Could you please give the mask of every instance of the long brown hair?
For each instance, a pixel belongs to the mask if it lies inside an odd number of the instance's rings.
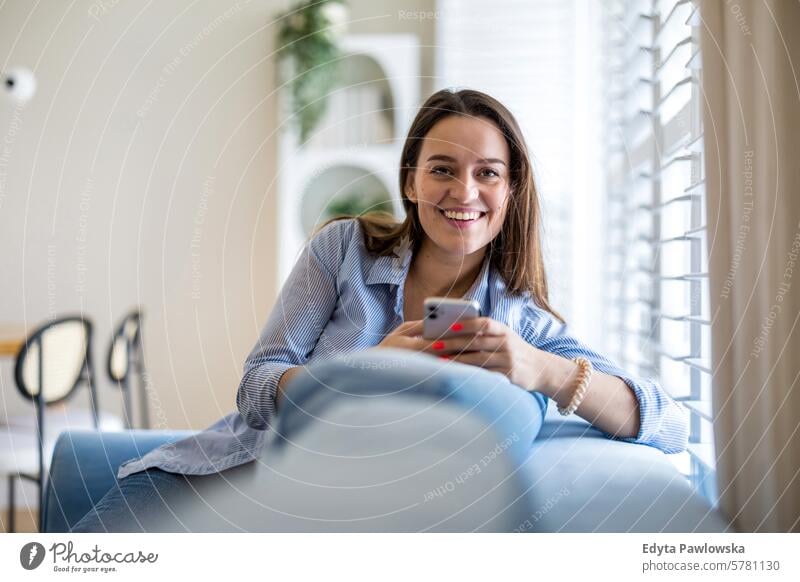
[[[406,236],[411,241],[415,252],[420,248],[425,235],[417,213],[417,207],[406,195],[406,184],[410,171],[416,168],[424,138],[437,122],[452,115],[489,118],[505,136],[510,152],[510,198],[508,210],[500,232],[489,246],[489,260],[503,278],[508,291],[513,294],[529,293],[539,307],[547,311],[564,323],[564,319],[549,305],[547,280],[543,260],[540,233],[540,206],[527,146],[518,123],[510,111],[496,99],[482,92],[466,89],[456,91],[445,88],[431,95],[421,107],[411,126],[401,154],[399,178],[400,190],[406,217],[401,224],[390,214],[382,212],[367,212],[357,217],[363,230],[366,248],[375,256],[389,256],[400,240]]]

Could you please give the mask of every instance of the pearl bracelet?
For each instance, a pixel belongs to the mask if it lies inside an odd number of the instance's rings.
[[[580,369],[577,380],[575,390],[569,403],[564,409],[557,405],[558,412],[563,416],[567,416],[575,412],[584,398],[590,382],[593,371],[593,367],[590,361],[583,357],[575,357],[572,361],[576,363]]]

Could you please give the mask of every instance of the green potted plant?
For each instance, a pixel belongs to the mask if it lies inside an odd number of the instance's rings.
[[[278,34],[278,55],[282,63],[281,69],[282,83],[286,84],[291,94],[291,107],[293,119],[298,128],[301,143],[306,141],[325,111],[327,96],[336,84],[336,66],[341,56],[338,40],[342,33],[347,19],[347,10],[343,0],[307,0],[296,5],[288,12],[279,17],[281,24]]]
[[[348,194],[336,197],[325,207],[324,213],[326,219],[335,217],[346,216],[357,216],[369,212],[380,212],[393,213],[393,207],[390,200],[378,193],[373,193],[353,191]]]

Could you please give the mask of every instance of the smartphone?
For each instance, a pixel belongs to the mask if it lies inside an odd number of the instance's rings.
[[[438,339],[458,334],[449,329],[455,322],[480,317],[480,304],[474,300],[457,299],[442,297],[429,297],[424,302],[423,336],[427,339]]]

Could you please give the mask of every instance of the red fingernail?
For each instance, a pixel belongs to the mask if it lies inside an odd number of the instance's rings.
[[[444,360],[446,361],[450,359],[450,357],[448,356],[440,356],[438,357],[440,360]]]
[[[432,348],[435,350],[440,350],[444,349],[445,346],[443,341],[438,341],[432,344]]]
[[[459,323],[454,323],[451,328],[454,331],[459,331],[463,329],[463,325]]]

